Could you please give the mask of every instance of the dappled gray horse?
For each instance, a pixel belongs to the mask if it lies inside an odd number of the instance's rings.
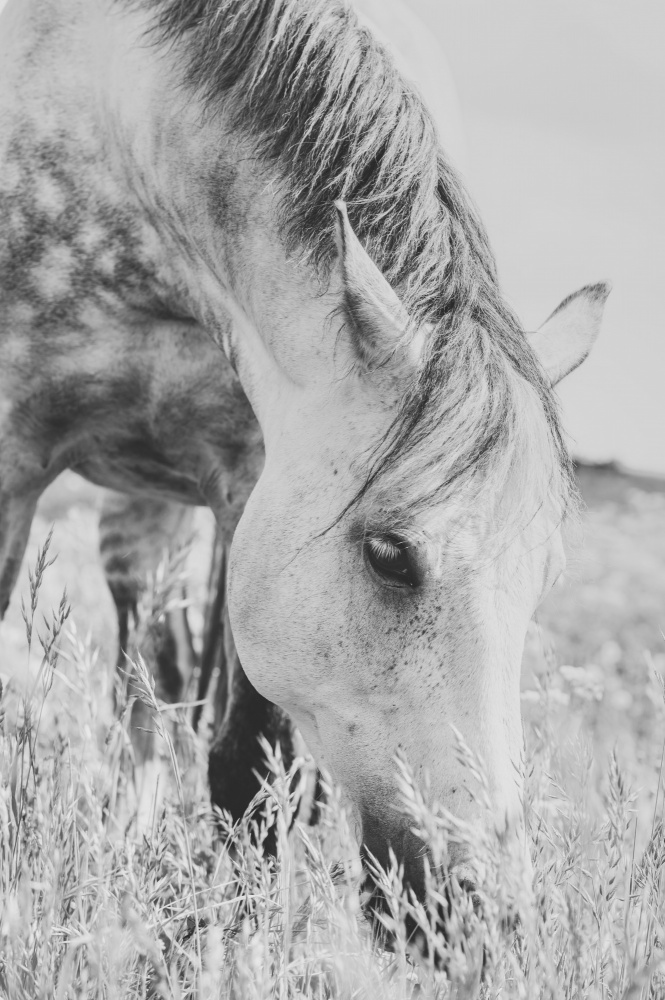
[[[607,288],[591,285],[567,299],[537,333],[529,338],[501,296],[486,234],[442,148],[430,115],[383,47],[340,0],[9,0],[0,45],[0,476],[0,578],[6,607],[39,494],[66,466],[103,485],[212,507],[222,531],[233,538],[228,569],[229,614],[247,691],[288,711],[318,759],[342,782],[356,807],[364,843],[383,862],[391,845],[416,891],[423,889],[422,849],[396,805],[394,754],[404,753],[418,776],[428,770],[434,795],[458,816],[519,834],[522,736],[519,693],[520,659],[529,618],[563,567],[561,525],[576,504],[552,386],[583,360],[597,332]],[[209,761],[213,797],[222,807],[232,800],[232,770],[246,746],[220,737]],[[454,726],[485,762],[493,814],[482,812],[454,750]],[[242,692],[224,718],[242,717]],[[451,858],[463,878],[465,856]],[[248,801],[241,787],[232,809]]]

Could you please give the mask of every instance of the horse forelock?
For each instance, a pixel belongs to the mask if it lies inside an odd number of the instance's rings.
[[[286,248],[326,276],[336,257],[333,204],[338,198],[346,201],[352,226],[371,257],[399,294],[416,325],[427,324],[428,334],[421,365],[405,375],[404,394],[395,420],[375,457],[369,476],[353,503],[377,489],[395,520],[411,518],[454,491],[466,491],[474,499],[499,497],[519,483],[520,502],[510,507],[529,517],[546,502],[563,514],[574,505],[570,463],[562,434],[556,400],[520,325],[500,295],[493,256],[483,227],[456,173],[446,161],[430,117],[421,100],[399,74],[390,57],[343,0],[123,0],[152,10],[155,35],[161,42],[185,47],[186,78],[212,115],[222,107],[236,130],[253,143],[259,156],[278,173],[284,195],[279,211]]]

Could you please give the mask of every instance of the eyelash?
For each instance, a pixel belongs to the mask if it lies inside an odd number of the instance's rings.
[[[367,544],[379,558],[389,558],[401,548],[393,542],[383,538],[372,538],[367,540]]]
[[[365,540],[364,547],[365,557],[372,571],[385,583],[393,587],[414,588],[418,583],[415,571],[407,545],[388,538],[382,538],[373,537]]]

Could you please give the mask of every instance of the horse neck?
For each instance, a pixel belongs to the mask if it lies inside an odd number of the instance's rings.
[[[229,129],[224,108],[213,115],[206,114],[196,97],[186,91],[181,82],[183,54],[144,46],[145,21],[135,11],[112,16],[114,35],[104,34],[104,105],[112,110],[107,115],[107,134],[115,149],[115,159],[158,232],[170,288],[178,289],[180,309],[195,317],[221,347],[236,370],[265,432],[287,385],[328,382],[340,376],[335,370],[334,336],[330,336],[330,315],[339,303],[338,278],[334,275],[325,294],[312,270],[287,253],[276,221],[280,193],[279,182],[258,159],[249,142]]]
[[[134,246],[125,263],[155,276],[156,297],[147,292],[141,304],[144,311],[162,303],[175,313],[196,319],[213,337],[235,367],[265,432],[285,386],[334,378],[334,337],[329,336],[328,317],[337,303],[334,295],[323,295],[311,272],[287,256],[275,222],[279,188],[243,139],[226,128],[224,112],[207,117],[199,103],[181,84],[184,53],[164,51],[146,42],[147,15],[135,6],[103,0],[11,0],[3,18],[12,57],[1,68],[0,106],[4,97],[18,129],[23,123],[37,133],[36,142],[58,141],[63,170],[74,170],[78,202],[108,204],[110,219],[115,211],[136,216]],[[53,30],[43,32],[46,21]]]

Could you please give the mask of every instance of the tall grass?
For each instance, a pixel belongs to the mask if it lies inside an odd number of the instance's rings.
[[[533,871],[528,873],[501,838],[463,826],[415,785],[406,762],[395,761],[403,807],[434,859],[425,904],[402,889],[399,868],[373,871],[387,902],[381,921],[392,943],[389,952],[367,923],[357,849],[340,793],[329,785],[318,825],[309,828],[297,817],[302,783],[285,769],[277,748],[266,747],[274,781],[262,793],[258,818],[232,828],[227,816],[212,817],[205,784],[204,751],[188,728],[184,712],[159,703],[148,667],[137,655],[130,698],[120,697],[119,717],[109,723],[109,688],[91,645],[72,625],[66,598],[45,618],[38,614],[39,590],[50,563],[50,538],[38,555],[25,608],[27,686],[7,684],[0,703],[0,994],[14,1000],[93,998],[300,998],[531,997],[656,1000],[665,996],[664,798],[661,766],[654,805],[646,814],[643,794],[630,791],[619,747],[608,752],[602,777],[584,738],[564,748],[557,725],[557,700],[563,684],[579,692],[588,679],[548,661],[524,703],[528,714],[525,806],[529,822]],[[147,829],[137,831],[132,795],[133,766],[129,723],[133,698],[141,697],[150,711],[169,786]],[[454,839],[468,844],[482,877],[482,889],[472,900],[445,871],[448,848]],[[483,766],[459,740],[458,751],[484,796]],[[271,824],[277,831],[278,861],[266,860],[260,846]],[[662,745],[665,716],[661,682],[656,741]],[[169,608],[162,592],[152,603],[160,615]]]

